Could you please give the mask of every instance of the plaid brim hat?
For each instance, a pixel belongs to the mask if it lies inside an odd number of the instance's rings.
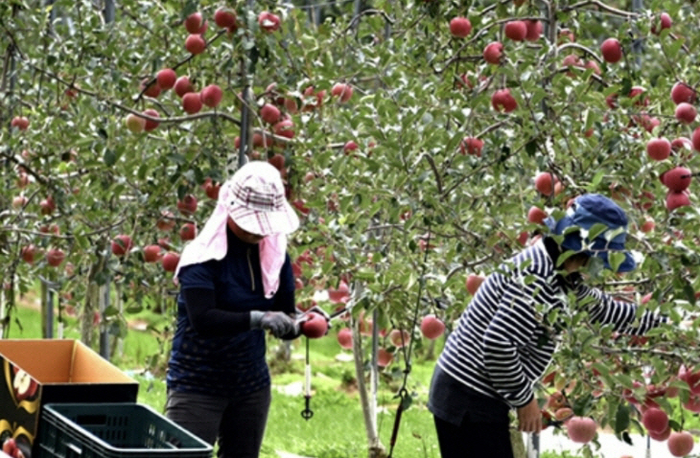
[[[223,203],[229,215],[239,227],[250,233],[265,236],[282,233],[287,234],[294,232],[299,226],[299,220],[296,213],[286,200],[284,187],[279,170],[267,162],[263,161],[252,161],[242,166],[223,186],[229,188],[220,194],[226,199]]]
[[[567,210],[566,215],[556,222],[551,216],[544,221],[555,235],[565,235],[561,244],[563,248],[577,252],[584,252],[590,256],[599,258],[604,262],[605,267],[612,270],[609,260],[609,252],[622,252],[626,257],[617,269],[617,272],[628,272],[635,269],[636,263],[630,252],[625,250],[628,220],[623,210],[609,198],[598,194],[586,194],[577,198]],[[594,233],[594,239],[590,239],[591,229]],[[605,229],[600,226],[595,224],[603,225]]]

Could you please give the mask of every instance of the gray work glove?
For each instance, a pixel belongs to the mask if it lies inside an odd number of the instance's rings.
[[[251,329],[258,329],[269,330],[275,338],[282,338],[296,333],[298,326],[293,319],[283,312],[274,312],[250,311],[250,317]]]

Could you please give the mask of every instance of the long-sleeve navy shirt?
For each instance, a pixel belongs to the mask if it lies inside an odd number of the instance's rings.
[[[552,326],[547,326],[544,319],[546,313],[554,309],[566,310],[568,303],[567,292],[572,291],[580,304],[588,310],[590,321],[613,325],[617,331],[632,334],[642,334],[666,319],[648,311],[637,318],[635,304],[615,300],[601,291],[587,286],[578,281],[565,285],[555,266],[558,249],[546,246],[543,239],[511,259],[485,280],[460,318],[456,330],[449,336],[445,348],[438,361],[439,367],[450,376],[468,388],[484,395],[501,400],[512,407],[524,407],[533,397],[533,385],[540,378],[550,362],[555,348]],[[555,243],[550,238],[546,244]]]
[[[167,387],[175,391],[210,394],[228,397],[249,394],[270,385],[270,377],[265,358],[265,338],[263,329],[250,329],[250,310],[266,311],[273,310],[293,313],[295,309],[294,292],[294,280],[290,259],[287,254],[280,275],[279,289],[272,298],[266,298],[264,294],[259,255],[259,246],[242,242],[227,228],[227,239],[228,247],[226,256],[220,261],[212,260],[184,267],[179,274],[181,290],[178,300],[178,318],[167,375]]]

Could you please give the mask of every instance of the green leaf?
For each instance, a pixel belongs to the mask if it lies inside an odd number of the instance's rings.
[[[629,428],[630,422],[630,411],[628,407],[623,404],[619,404],[615,417],[615,421],[614,426],[615,433],[621,433]]]

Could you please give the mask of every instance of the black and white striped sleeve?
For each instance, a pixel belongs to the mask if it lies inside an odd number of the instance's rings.
[[[588,310],[590,319],[594,322],[606,325],[609,324],[613,325],[615,330],[626,334],[641,335],[653,328],[667,321],[667,317],[659,315],[650,311],[643,312],[641,316],[637,317],[637,305],[632,303],[616,300],[611,296],[597,289],[582,284],[577,287],[576,293],[578,301],[584,305]]]
[[[530,402],[533,396],[531,377],[527,376],[530,364],[526,360],[527,348],[532,346],[540,321],[535,307],[535,303],[541,303],[547,307],[556,306],[558,301],[542,278],[535,277],[526,282],[522,279],[512,279],[506,282],[502,296],[496,312],[484,335],[483,347],[484,351],[484,366],[494,388],[514,407],[520,407]]]

